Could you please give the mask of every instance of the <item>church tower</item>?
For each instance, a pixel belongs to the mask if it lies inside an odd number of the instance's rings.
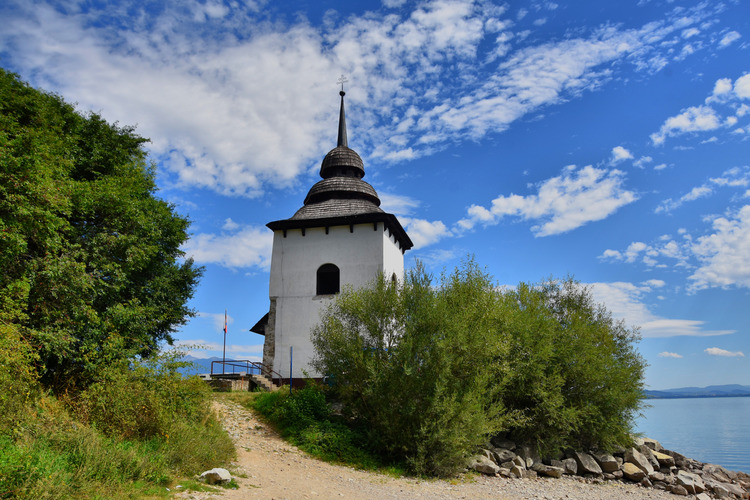
[[[285,378],[321,377],[308,365],[314,356],[310,335],[312,329],[319,321],[321,312],[347,284],[355,288],[367,285],[381,273],[393,279],[402,280],[404,269],[403,254],[414,245],[395,216],[381,210],[379,197],[373,187],[362,179],[366,173],[360,155],[348,147],[344,103],[345,92],[342,87],[337,146],[326,155],[321,164],[319,181],[309,190],[303,206],[290,218],[266,224],[274,233],[269,290],[270,312],[250,330],[265,335],[263,364]]]

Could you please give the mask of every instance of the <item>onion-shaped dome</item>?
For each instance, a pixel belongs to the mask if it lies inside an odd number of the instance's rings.
[[[293,220],[336,217],[374,213],[383,213],[377,193],[371,185],[361,179],[365,174],[363,161],[357,153],[348,147],[346,130],[344,106],[344,93],[342,89],[341,94],[341,106],[337,147],[331,150],[325,157],[321,165],[320,175],[323,179],[312,187],[304,201],[304,205],[292,218]]]

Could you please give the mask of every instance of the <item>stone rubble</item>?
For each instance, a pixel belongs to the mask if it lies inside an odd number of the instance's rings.
[[[634,447],[617,451],[611,454],[596,450],[571,452],[562,457],[543,459],[536,454],[534,447],[528,444],[519,445],[505,438],[495,438],[472,459],[469,468],[486,475],[522,479],[542,476],[556,478],[567,476],[578,476],[593,483],[601,483],[605,481],[625,483],[636,483],[643,487],[670,492],[679,496],[689,496],[700,500],[717,499],[750,499],[750,474],[730,471],[718,465],[699,462],[662,447],[657,440],[646,438],[636,438]]]

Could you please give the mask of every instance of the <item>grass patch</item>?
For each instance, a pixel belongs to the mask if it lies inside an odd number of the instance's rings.
[[[12,425],[0,426],[0,499],[104,499],[168,497],[175,481],[227,463],[236,456],[233,443],[211,410],[211,391],[193,379],[184,379],[170,370],[155,367],[142,369],[130,367],[115,368],[103,375],[101,384],[95,384],[80,393],[61,398],[39,391],[40,395],[25,402],[23,418]],[[117,408],[119,413],[114,415],[111,408]]]
[[[291,393],[286,389],[273,392],[254,394],[250,397],[242,397],[241,404],[256,411],[288,441],[312,456],[331,463],[344,464],[360,469],[375,471],[398,477],[403,476],[406,470],[403,464],[395,463],[377,455],[368,448],[366,433],[343,417],[332,413],[330,406],[327,402],[324,387],[314,384],[310,384],[303,388],[295,390]]]

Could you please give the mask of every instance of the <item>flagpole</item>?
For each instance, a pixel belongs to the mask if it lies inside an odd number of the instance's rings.
[[[225,308],[225,312],[224,333],[223,355],[222,362],[222,373],[225,373],[226,350],[226,346],[227,324],[227,311]]]

